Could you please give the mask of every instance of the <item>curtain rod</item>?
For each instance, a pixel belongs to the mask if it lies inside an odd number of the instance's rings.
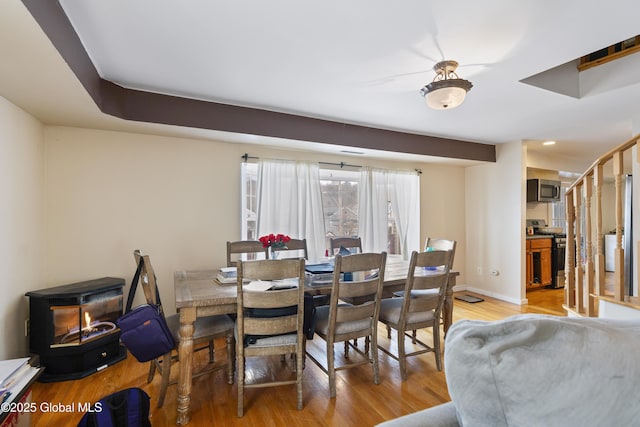
[[[347,167],[362,168],[362,166],[360,165],[356,165],[350,164],[343,162],[338,163],[332,162],[326,162],[320,161],[319,164],[335,166],[339,166],[341,168]],[[246,163],[249,159],[253,159],[257,160],[260,158],[256,156],[249,156],[247,152],[241,157]],[[422,170],[417,168],[413,170],[418,174],[422,174]]]

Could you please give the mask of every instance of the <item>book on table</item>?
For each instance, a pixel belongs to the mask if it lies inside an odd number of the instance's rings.
[[[219,283],[224,284],[231,284],[236,283],[237,279],[237,267],[222,267],[218,272],[216,278]]]

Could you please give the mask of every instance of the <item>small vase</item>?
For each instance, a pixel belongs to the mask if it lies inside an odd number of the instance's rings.
[[[275,250],[274,251],[272,247],[270,250],[270,259],[274,259],[275,260],[279,259],[280,253],[280,251]]]

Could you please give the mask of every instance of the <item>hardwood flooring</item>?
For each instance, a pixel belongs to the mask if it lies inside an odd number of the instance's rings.
[[[248,390],[245,395],[245,415],[241,418],[236,417],[237,401],[236,385],[227,385],[223,370],[194,379],[189,426],[211,425],[222,426],[371,426],[386,420],[449,401],[444,372],[436,371],[434,355],[426,354],[410,358],[408,362],[408,378],[404,383],[400,378],[398,362],[379,351],[381,385],[374,384],[370,365],[337,372],[337,399],[329,398],[328,378],[314,363],[307,361],[304,373],[304,410],[297,411],[295,386]],[[169,386],[163,409],[155,407],[161,379],[157,374],[152,383],[146,384],[148,364],[139,363],[130,355],[126,360],[81,380],[52,383],[36,383],[33,387],[32,402],[68,405],[75,404],[75,412],[35,412],[32,416],[32,425],[38,427],[76,425],[82,416],[77,410],[78,403],[92,402],[115,391],[130,387],[140,387],[151,396],[151,421],[153,426],[175,426],[177,386]],[[538,289],[527,294],[529,304],[520,306],[482,296],[486,301],[472,304],[454,299],[453,322],[463,319],[496,320],[520,313],[542,313],[562,316],[563,289]],[[252,376],[259,378],[283,369],[279,356],[266,363],[251,363]],[[389,343],[385,328],[380,327],[379,342],[394,349],[395,333]],[[321,349],[325,342],[317,337],[308,344]],[[421,331],[418,336],[426,342],[431,342],[431,334]],[[342,354],[342,345],[336,345],[336,358]]]

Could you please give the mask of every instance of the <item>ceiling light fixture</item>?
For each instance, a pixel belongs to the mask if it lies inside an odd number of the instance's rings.
[[[461,105],[464,101],[466,94],[473,86],[471,82],[459,78],[455,71],[458,66],[458,62],[452,60],[448,60],[437,63],[432,69],[437,73],[433,81],[422,88],[420,94],[425,97],[426,104],[433,109],[451,109]]]
[[[543,145],[548,146],[556,144],[556,141],[551,140],[543,142]]]

